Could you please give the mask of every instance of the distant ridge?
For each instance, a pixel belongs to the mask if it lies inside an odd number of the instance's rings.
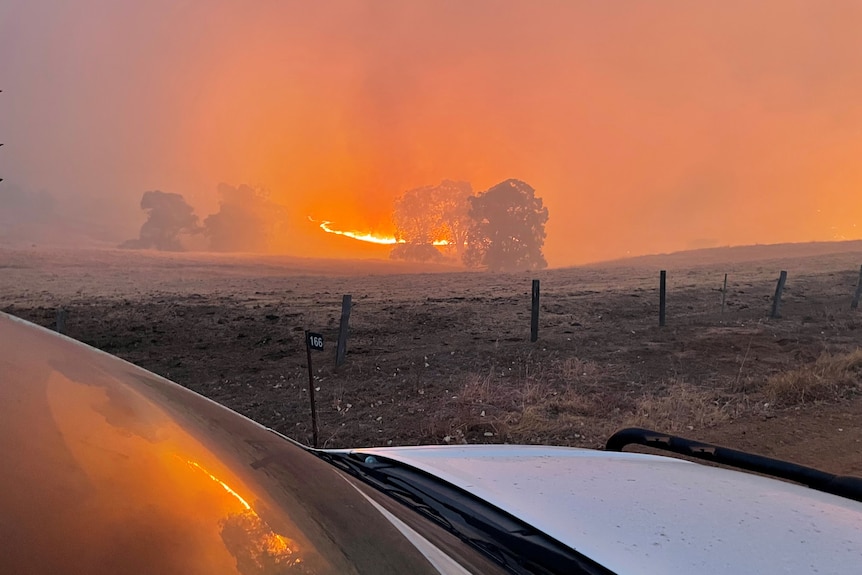
[[[631,266],[635,267],[672,265],[683,267],[692,267],[702,265],[710,266],[721,263],[735,263],[778,260],[792,258],[806,258],[859,252],[862,266],[862,240],[849,240],[847,241],[764,244],[705,248],[660,254],[645,255],[590,263],[580,267],[604,267]]]

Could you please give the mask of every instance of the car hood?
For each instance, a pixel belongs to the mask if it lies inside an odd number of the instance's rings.
[[[389,501],[281,436],[185,388],[114,357],[0,312],[0,573],[52,574],[85,573],[92,575],[122,573],[271,575],[277,573],[395,574],[498,573],[494,565],[430,523],[414,521],[412,510],[383,506]]]
[[[356,449],[348,452],[393,460],[435,476],[469,492],[533,526],[584,555],[617,572],[628,574],[667,573],[858,573],[862,560],[862,503],[774,479],[660,456],[543,446],[475,445]]]

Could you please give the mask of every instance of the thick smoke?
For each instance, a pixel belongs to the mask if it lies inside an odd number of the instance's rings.
[[[194,213],[194,209],[186,203],[182,195],[155,190],[144,192],[141,202],[140,208],[148,212],[148,219],[141,227],[139,238],[126,241],[120,247],[130,249],[153,249],[165,251],[183,251],[181,236],[199,233],[198,218]]]
[[[30,241],[41,241],[45,236],[46,229],[50,227],[56,213],[56,203],[54,197],[46,191],[30,192],[14,185],[2,184],[0,188],[0,241],[11,241],[15,240]]]
[[[243,184],[235,186],[223,183],[218,185],[218,193],[220,198],[219,211],[206,217],[201,226],[193,208],[180,194],[157,191],[148,191],[143,194],[140,207],[148,213],[147,221],[142,226],[138,238],[126,241],[120,247],[128,249],[153,249],[165,251],[181,251],[185,249],[184,240],[201,233],[208,239],[208,248],[213,251],[226,252],[251,252],[260,253],[272,251],[277,239],[284,233],[286,215],[283,207],[272,202],[266,190]]]
[[[244,184],[235,187],[222,182],[218,187],[220,199],[220,211],[209,216],[204,221],[204,233],[208,237],[211,250],[218,251],[256,252],[258,253],[271,251],[278,237],[284,233],[286,214],[283,207],[272,202],[267,191]]]
[[[55,211],[55,201],[53,196],[46,191],[32,192],[27,191],[17,186],[3,184],[0,189],[0,224],[11,225],[24,221],[32,223],[43,223],[51,219]]]
[[[401,191],[448,177],[485,189],[499,181],[502,170],[534,185],[555,217],[547,225],[546,257],[552,266],[708,245],[860,238],[862,130],[862,3],[771,0],[760,2],[530,2],[526,0],[417,0],[409,2],[239,2],[227,0],[129,3],[94,0],[46,2],[0,1],[0,140],[0,176],[26,190],[50,190],[64,219],[73,213],[89,226],[140,226],[139,195],[145,189],[181,190],[200,215],[220,212],[198,241],[218,249],[271,249],[302,256],[379,255],[383,247],[339,240],[304,222],[307,215],[357,231],[393,235],[392,202]],[[271,201],[292,207],[290,235],[234,234],[226,221],[236,217],[229,204],[221,212],[215,192],[217,182],[260,182],[274,191]],[[115,244],[130,236],[121,230],[110,239]]]

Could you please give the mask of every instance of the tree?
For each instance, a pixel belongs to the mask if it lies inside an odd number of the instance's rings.
[[[180,238],[180,234],[194,234],[199,232],[198,218],[194,213],[194,209],[186,203],[182,195],[155,190],[143,192],[140,208],[148,212],[148,217],[140,229],[139,238],[126,241],[119,247],[131,249],[153,249],[167,251],[182,251],[183,247]]]
[[[220,198],[220,211],[209,216],[204,220],[204,232],[209,239],[211,249],[218,251],[231,251],[262,252],[269,251],[273,237],[282,232],[285,216],[283,207],[272,202],[267,191],[244,184],[235,187],[222,182],[218,187]]]
[[[463,258],[464,263],[471,267],[485,266],[489,271],[508,271],[541,269],[548,266],[542,252],[545,236],[545,225],[548,219],[548,212],[541,199],[535,196],[535,190],[524,182],[514,179],[509,179],[470,199],[469,215],[472,221]]]
[[[437,209],[439,225],[437,238],[448,242],[447,247],[455,251],[459,258],[463,254],[471,222],[469,215],[470,201],[473,195],[472,186],[467,182],[458,182],[445,179],[433,192],[434,203]]]
[[[393,217],[396,228],[396,238],[404,243],[394,247],[391,257],[424,261],[435,259],[431,251],[440,252],[433,246],[436,241],[441,248],[455,252],[459,257],[463,250],[469,225],[469,199],[472,195],[472,188],[468,182],[460,182],[444,179],[439,185],[422,187],[407,191],[395,202]]]

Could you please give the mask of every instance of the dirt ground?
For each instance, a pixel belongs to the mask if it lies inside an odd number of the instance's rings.
[[[312,442],[304,329],[324,334],[326,349],[312,355],[321,445],[330,447],[467,442],[547,443],[598,448],[617,427],[640,425],[815,466],[836,473],[862,475],[862,355],[854,356],[862,336],[860,312],[849,309],[862,261],[862,246],[854,243],[713,250],[522,274],[489,274],[378,261],[347,262],[100,250],[0,249],[0,310],[53,328],[59,308],[67,310],[66,334],[169,378],[299,441]],[[353,295],[346,363],[336,370],[334,356],[343,293]],[[530,344],[530,290],[533,277],[541,280],[540,340]],[[667,325],[658,327],[658,270],[668,271]],[[780,269],[789,271],[779,319],[768,318]],[[728,274],[725,306],[722,311],[723,274]]]

